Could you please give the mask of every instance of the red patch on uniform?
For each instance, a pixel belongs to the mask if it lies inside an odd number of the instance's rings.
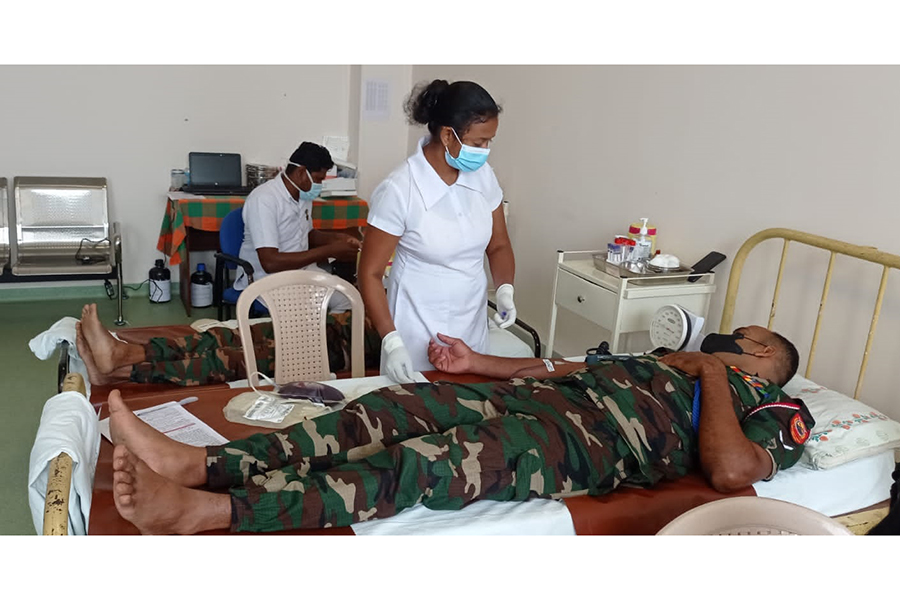
[[[810,432],[799,413],[792,417],[790,424],[790,431],[792,439],[799,444],[805,443],[810,438]]]

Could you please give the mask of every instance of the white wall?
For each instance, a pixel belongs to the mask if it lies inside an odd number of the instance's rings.
[[[790,227],[900,254],[898,191],[900,187],[900,67],[634,67],[416,66],[412,74],[413,82],[435,78],[474,80],[484,86],[504,108],[490,161],[511,204],[509,226],[517,260],[516,295],[521,317],[547,336],[556,249],[602,249],[610,238],[640,216],[648,216],[659,228],[658,246],[691,264],[715,248],[732,258],[744,239],[766,227]],[[812,377],[824,384],[852,393],[881,272],[839,258]],[[775,328],[797,342],[805,363],[827,262],[827,253],[792,251]],[[900,419],[894,377],[900,351],[900,272],[891,276],[862,398]],[[766,323],[780,247],[771,241],[748,261],[735,323]],[[592,329],[574,315],[561,314],[558,351],[575,354],[609,336],[600,329]],[[713,299],[709,320],[718,328],[730,261],[717,268],[719,288]],[[639,347],[648,342],[634,335],[630,345]]]
[[[108,178],[111,219],[121,222],[125,243],[125,280],[132,283],[144,280],[155,259],[163,256],[155,247],[164,211],[170,168],[186,167],[188,151],[241,152],[243,161],[282,165],[302,140],[321,142],[323,135],[349,135],[350,114],[350,66],[110,66],[80,67],[0,66],[0,131],[4,140],[0,147],[0,177],[12,178],[21,175],[56,176],[100,176]]]
[[[400,65],[365,65],[353,68],[354,84],[358,90],[355,100],[357,104],[357,130],[356,158],[359,168],[358,194],[363,198],[369,198],[377,185],[394,169],[408,157],[406,116],[403,109],[405,99],[411,88],[412,67]],[[389,111],[386,117],[377,119],[368,118],[365,111],[366,82],[368,79],[388,83],[388,99]]]

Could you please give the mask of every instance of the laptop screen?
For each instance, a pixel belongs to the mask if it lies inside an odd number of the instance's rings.
[[[189,162],[191,186],[240,187],[242,182],[241,171],[241,154],[192,152],[189,155]]]

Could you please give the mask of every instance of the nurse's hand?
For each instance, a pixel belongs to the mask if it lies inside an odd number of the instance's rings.
[[[395,330],[386,335],[382,341],[382,354],[385,358],[385,375],[397,383],[414,383],[413,375],[414,371],[410,356],[398,332]]]
[[[471,370],[473,358],[475,354],[462,340],[438,333],[438,339],[447,346],[438,344],[434,339],[430,340],[428,347],[428,357],[430,362],[440,371],[453,374],[466,373]]]
[[[516,310],[513,299],[514,289],[512,285],[507,283],[500,286],[496,292],[496,301],[497,311],[493,317],[494,322],[502,329],[510,327],[516,321]]]

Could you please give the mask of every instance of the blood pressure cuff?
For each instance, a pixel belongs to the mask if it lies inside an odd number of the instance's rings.
[[[800,400],[784,396],[776,401],[762,404],[750,410],[742,419],[741,426],[745,435],[749,440],[758,444],[768,452],[773,462],[773,468],[766,480],[770,480],[779,470],[791,467],[798,461],[803,451],[803,446],[810,436],[815,421],[806,405]]]

